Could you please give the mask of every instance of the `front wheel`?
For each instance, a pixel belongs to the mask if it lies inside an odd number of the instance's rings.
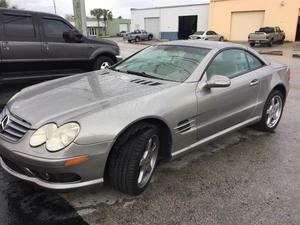
[[[276,90],[269,95],[269,96],[265,104],[262,117],[261,120],[256,126],[259,130],[270,132],[274,130],[275,130],[279,123],[281,118],[284,106],[284,99],[283,95],[280,91]]]
[[[251,42],[249,43],[251,47],[254,47],[255,45],[255,43],[253,42]]]
[[[160,141],[160,131],[156,126],[146,123],[136,124],[121,136],[113,148],[109,158],[106,176],[111,186],[126,194],[133,195],[137,195],[143,192],[147,187],[150,182],[158,160]]]
[[[108,68],[114,64],[114,60],[110,57],[106,56],[99,56],[95,61],[93,66],[93,70],[99,70]]]
[[[270,40],[270,42],[268,44],[269,47],[272,47],[273,45],[273,40]]]
[[[135,40],[135,42],[139,42],[141,40],[140,37],[136,37]]]

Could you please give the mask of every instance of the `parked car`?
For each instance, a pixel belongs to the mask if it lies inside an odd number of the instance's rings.
[[[114,64],[118,61],[120,52],[118,45],[114,42],[107,40],[102,40],[90,39],[84,36],[66,20],[59,16],[45,13],[34,12],[19,10],[0,9],[0,39],[1,51],[0,65],[1,69],[0,74],[0,83],[22,81],[36,79],[45,79],[59,77],[81,72],[100,69]]]
[[[219,41],[224,41],[224,37],[221,35],[213,31],[209,30],[207,31],[200,31],[196,32],[192,35],[189,36],[189,39],[195,40],[196,39],[202,40]]]
[[[278,27],[263,27],[254,33],[249,34],[248,39],[248,41],[251,47],[253,47],[257,44],[266,44],[270,47],[274,46],[273,45],[273,43],[278,43],[283,44],[285,39],[285,33]]]
[[[254,124],[263,131],[273,131],[279,123],[289,89],[290,72],[286,65],[270,63],[253,50],[239,44],[192,41],[176,41],[147,48],[108,69],[62,78],[28,87],[15,95],[7,104],[0,116],[0,159],[2,167],[9,173],[24,180],[30,181],[47,188],[56,189],[69,189],[105,182],[126,194],[137,195],[144,191],[149,183],[158,162],[171,159],[191,150],[198,146],[237,129]]]
[[[124,37],[122,36],[126,35],[127,31],[122,31],[118,33],[117,34],[118,37]]]
[[[128,41],[130,43],[133,41],[138,42],[142,40],[152,40],[153,38],[153,34],[151,33],[146,32],[148,31],[142,30],[135,30],[134,32],[128,33],[124,35],[123,39]]]

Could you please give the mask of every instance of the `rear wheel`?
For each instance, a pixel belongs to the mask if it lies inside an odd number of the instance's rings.
[[[284,104],[284,99],[283,95],[280,91],[276,90],[269,95],[269,96],[265,104],[263,114],[261,120],[256,126],[259,130],[266,131],[270,131],[268,132],[275,130],[279,123],[282,115]]]
[[[106,176],[111,186],[116,189],[124,193],[132,195],[137,195],[143,192],[147,187],[150,181],[156,166],[158,158],[160,142],[160,130],[155,126],[148,123],[141,123],[134,126],[127,131],[120,137],[115,145],[109,158]]]
[[[224,41],[224,38],[222,37],[220,37],[219,41],[222,42]]]
[[[107,56],[99,56],[95,61],[93,66],[93,70],[98,70],[105,69],[111,66],[115,63],[114,61],[111,57]]]
[[[153,35],[149,35],[148,38],[148,40],[152,40],[153,39]]]
[[[274,46],[273,45],[273,39],[269,41],[271,42],[268,43],[269,48],[270,47]]]
[[[135,40],[135,42],[139,42],[140,41],[140,37],[136,37]]]

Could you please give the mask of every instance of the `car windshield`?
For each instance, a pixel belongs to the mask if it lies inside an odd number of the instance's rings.
[[[194,35],[203,35],[204,33],[204,31],[197,31],[199,32],[195,32]]]
[[[145,49],[133,56],[122,62],[118,65],[112,69],[122,72],[159,79],[160,79],[178,82],[183,82],[191,75],[201,62],[210,50],[204,48],[183,46],[161,45],[153,46]]]
[[[274,28],[270,27],[262,27],[264,28],[260,28],[259,31],[259,32],[270,33],[274,33],[275,32]]]

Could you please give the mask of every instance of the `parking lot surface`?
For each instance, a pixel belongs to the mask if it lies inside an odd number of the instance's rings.
[[[283,56],[264,56],[268,59],[288,64],[292,70],[291,90],[287,100],[283,117],[275,133],[263,133],[250,128],[240,130],[201,147],[176,160],[159,166],[154,175],[153,180],[146,192],[137,197],[128,196],[112,190],[108,187],[98,185],[82,189],[59,193],[40,188],[12,177],[0,169],[0,224],[7,225],[41,225],[64,224],[68,225],[95,224],[170,224],[242,225],[268,225],[272,224],[285,225],[300,225],[300,122],[299,118],[300,104],[300,59],[292,58],[290,52],[299,46],[279,46],[284,52]],[[12,94],[20,89],[25,85],[6,85],[1,88],[0,104],[4,104]],[[126,43],[116,38],[120,45],[123,56],[127,56],[147,46]]]

